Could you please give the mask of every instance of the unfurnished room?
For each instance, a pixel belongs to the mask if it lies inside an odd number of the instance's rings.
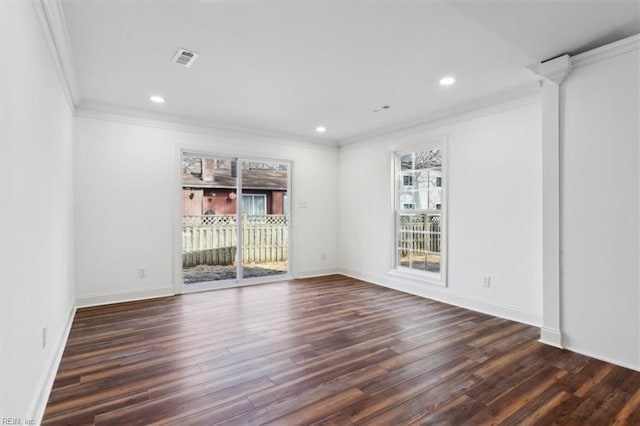
[[[0,424],[23,425],[640,425],[640,2],[636,0],[437,0],[326,1],[0,0]]]

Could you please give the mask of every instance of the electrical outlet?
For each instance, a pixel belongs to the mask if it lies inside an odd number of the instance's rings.
[[[491,283],[491,277],[489,276],[484,276],[483,281],[483,287],[488,288],[490,287]]]
[[[47,328],[45,325],[42,330],[42,346],[44,349],[47,345]]]
[[[326,261],[326,253],[322,252],[320,255],[320,260],[322,261]]]
[[[147,269],[144,267],[140,267],[138,270],[138,278],[146,278],[147,274]]]

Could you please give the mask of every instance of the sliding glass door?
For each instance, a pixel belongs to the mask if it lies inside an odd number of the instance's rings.
[[[252,278],[288,274],[288,244],[289,222],[285,207],[287,198],[289,175],[289,168],[287,164],[281,163],[241,160],[241,182],[242,194],[241,201],[240,234],[242,250],[241,277],[246,278]]]
[[[288,199],[290,165],[285,162],[276,162],[234,158],[185,152],[182,156],[182,265],[183,291],[194,291],[224,287],[270,280],[288,273],[289,210]]]

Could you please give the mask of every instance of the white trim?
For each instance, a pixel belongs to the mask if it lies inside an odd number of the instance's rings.
[[[640,364],[632,364],[620,361],[621,360],[614,359],[608,356],[577,348],[570,344],[562,344],[562,337],[558,330],[548,329],[543,327],[539,330],[541,331],[539,342],[559,348],[564,349],[592,358],[633,370],[640,371]]]
[[[46,407],[64,351],[70,332],[73,321],[75,317],[76,307],[72,305],[67,320],[61,339],[58,344],[52,360],[48,367],[44,372],[39,382],[39,392],[35,395],[29,407],[26,417],[35,421],[35,424],[41,424]]]
[[[293,279],[301,279],[328,276],[337,274],[341,274],[337,268],[322,268],[324,269],[319,269],[303,271],[298,272],[293,275]]]
[[[560,331],[556,329],[547,328],[542,326],[540,329],[540,335],[539,342],[562,349],[563,348],[562,341],[562,335]]]
[[[571,71],[572,65],[571,57],[566,54],[559,57],[529,66],[527,68],[537,75],[547,79],[559,85],[564,81]]]
[[[139,109],[123,107],[104,103],[89,101],[84,101],[76,107],[75,116],[110,121],[147,127],[210,135],[222,138],[250,141],[256,141],[272,143],[287,146],[306,144],[316,148],[323,147],[334,150],[337,146],[337,140],[305,137],[281,133],[263,131],[258,129],[246,129],[217,125],[213,125],[208,122],[174,115],[151,112]]]
[[[561,236],[562,222],[562,169],[563,165],[561,156],[562,146],[562,104],[560,86],[572,70],[572,59],[566,54],[559,57],[527,67],[534,73],[541,77],[540,84],[542,88],[541,110],[542,174],[542,288],[543,302],[543,326],[541,330],[540,342],[562,348],[562,331],[561,327],[562,309],[561,299],[562,277],[562,243]]]
[[[237,278],[229,278],[229,279],[210,281],[196,282],[188,284],[183,284],[178,294],[187,294],[220,289],[227,288],[235,287],[239,287]]]
[[[542,171],[542,258],[543,326],[549,330],[558,330],[558,338],[562,339],[562,303],[561,299],[562,279],[562,263],[561,258],[562,248],[561,233],[562,225],[561,220],[562,216],[561,205],[562,201],[561,184],[562,169],[563,165],[560,156],[562,144],[560,84],[549,80],[543,80],[542,120]],[[561,339],[557,344],[562,347]]]
[[[174,294],[182,294],[183,290],[183,271],[182,267],[183,263],[183,256],[182,249],[183,245],[182,222],[182,215],[183,191],[182,184],[183,178],[182,169],[183,153],[187,151],[181,146],[177,144],[175,152],[175,188],[175,199],[173,205],[174,218],[172,226],[174,235],[173,242],[173,290]]]
[[[228,160],[237,162],[237,168],[236,191],[239,196],[237,200],[236,217],[238,225],[242,223],[242,213],[240,206],[242,196],[255,194],[242,194],[242,162],[255,162],[274,163],[287,166],[287,192],[290,196],[289,203],[293,194],[292,185],[292,179],[294,164],[294,160],[285,158],[277,159],[256,156],[246,153],[241,156],[238,151],[223,152],[225,150],[214,150],[207,147],[198,147],[191,150],[188,145],[177,145],[178,163],[176,177],[176,184],[177,188],[174,239],[174,279],[173,286],[175,294],[182,294],[227,288],[240,287],[290,279],[292,278],[293,252],[292,246],[293,222],[294,214],[289,206],[287,241],[288,254],[287,261],[287,272],[283,274],[271,275],[263,277],[251,277],[243,278],[244,268],[242,238],[238,233],[236,262],[237,261],[236,277],[229,279],[188,284],[183,284],[182,247],[182,159],[185,154],[219,159],[223,158]]]
[[[236,273],[237,285],[241,286],[245,284],[243,281],[244,271],[244,249],[243,245],[244,241],[244,227],[242,213],[242,197],[244,196],[243,191],[243,179],[242,160],[238,157],[231,161],[236,161],[236,201],[235,205],[236,211],[236,231],[235,235],[236,241]]]
[[[365,144],[384,142],[409,136],[410,137],[420,133],[470,120],[481,118],[490,115],[496,114],[539,102],[539,88],[532,77],[531,84],[476,101],[466,103],[461,107],[443,110],[427,116],[423,119],[416,122],[412,122],[380,129],[376,131],[353,137],[340,140],[338,145],[342,149],[359,146]]]
[[[447,283],[440,278],[437,278],[437,274],[427,271],[414,270],[406,267],[400,267],[395,269],[391,269],[386,273],[390,276],[393,276],[402,279],[413,281],[422,285],[422,284],[431,285],[439,287],[447,287]],[[397,251],[397,247],[392,247],[394,251]]]
[[[289,280],[293,277],[288,273],[284,273],[282,274],[278,274],[262,276],[251,277],[243,278],[242,281],[241,286],[253,285],[270,283]],[[238,287],[237,283],[234,287]]]
[[[215,281],[213,285],[209,285],[198,287],[197,283],[195,288],[186,288],[181,294],[201,293],[199,292],[213,291],[234,288],[241,288],[249,286],[259,285],[285,281],[291,280],[292,276],[288,274],[279,274],[277,275],[272,275],[259,277],[245,278],[240,284],[237,279],[227,280]],[[207,282],[205,284],[209,284],[212,282]]]
[[[640,364],[632,364],[620,361],[612,358],[608,356],[584,350],[575,347],[571,345],[565,345],[564,349],[592,358],[633,370],[640,371]]]
[[[640,34],[634,35],[606,45],[585,52],[572,57],[572,63],[574,68],[579,67],[586,66],[609,59],[613,57],[628,53],[633,51],[640,50]]]
[[[75,66],[63,11],[60,0],[40,0],[31,2],[37,15],[60,81],[70,107],[73,110],[81,97]]]
[[[362,273],[349,269],[343,268],[339,268],[340,274],[399,291],[430,299],[482,313],[518,322],[538,327],[540,327],[542,321],[541,314],[524,310],[511,306],[498,304],[483,300],[470,297],[452,292],[450,288],[448,289],[438,286],[426,286],[419,283],[401,279],[388,274],[383,277]]]
[[[154,298],[175,296],[172,285],[163,288],[135,289],[129,291],[102,293],[97,293],[78,297],[76,301],[76,306],[80,308],[103,305],[126,302],[149,299]]]
[[[402,145],[395,144],[386,147],[391,154],[391,166],[392,170],[391,179],[392,194],[391,207],[391,243],[390,247],[391,253],[390,274],[424,283],[441,287],[447,287],[448,244],[448,134],[438,136],[424,137],[416,137],[409,143]],[[403,267],[399,267],[397,258],[398,248],[398,226],[399,214],[405,213],[399,207],[399,187],[400,183],[397,178],[402,174],[399,165],[399,156],[417,151],[431,150],[435,148],[440,148],[442,153],[441,178],[443,182],[441,189],[440,232],[441,255],[440,260],[440,273],[423,272]],[[412,212],[418,214],[428,214],[427,210],[420,209]]]
[[[531,85],[524,85],[519,87],[454,108],[439,111],[427,116],[420,121],[391,126],[360,135],[339,140],[338,145],[341,149],[351,146],[356,146],[368,143],[376,143],[389,139],[397,138],[418,132],[422,132],[506,111],[530,104],[539,101],[539,90]],[[636,50],[640,50],[640,33],[618,41],[571,57],[571,67],[575,68],[588,65]]]

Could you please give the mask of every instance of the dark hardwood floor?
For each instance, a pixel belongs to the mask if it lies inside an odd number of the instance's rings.
[[[640,425],[640,373],[538,343],[536,328],[428,300],[338,275],[81,309],[77,313],[45,413],[44,424],[113,424],[240,425],[263,424],[377,424],[381,425],[432,424],[472,425],[495,424]]]

